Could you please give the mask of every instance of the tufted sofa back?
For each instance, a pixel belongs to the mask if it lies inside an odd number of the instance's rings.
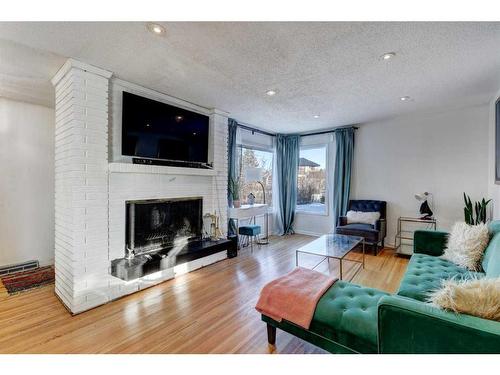
[[[387,205],[386,201],[370,200],[349,200],[349,206],[348,210],[367,212],[380,212],[380,219],[386,219],[386,205]]]
[[[486,277],[491,278],[500,277],[500,220],[496,220],[489,223],[489,228],[491,239],[485,251],[482,262],[482,267],[486,274]]]

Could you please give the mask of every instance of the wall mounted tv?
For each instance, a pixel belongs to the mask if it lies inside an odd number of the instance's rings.
[[[203,115],[123,91],[122,122],[122,155],[135,157],[134,162],[150,164],[155,164],[196,167],[206,167],[208,162],[209,116]]]

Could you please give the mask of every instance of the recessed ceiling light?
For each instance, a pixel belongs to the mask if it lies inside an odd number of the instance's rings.
[[[179,115],[175,116],[176,123],[177,122],[179,122],[183,120],[183,116]]]
[[[321,116],[318,114],[317,114],[312,116],[316,119],[317,119]]]
[[[404,96],[399,99],[402,101],[409,101],[411,98],[408,96]]]
[[[389,52],[387,53],[386,53],[381,56],[383,60],[389,60],[395,57],[396,55],[396,53],[394,52]]]
[[[266,91],[266,95],[271,96],[275,96],[277,94],[277,90],[271,90],[273,89]]]
[[[154,23],[148,23],[147,25],[147,29],[151,32],[157,35],[161,35],[165,34],[165,28],[162,26],[158,24]]]

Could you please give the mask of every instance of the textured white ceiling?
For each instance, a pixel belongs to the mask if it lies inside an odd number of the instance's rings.
[[[53,106],[54,100],[54,90],[50,83],[50,79],[64,62],[66,58],[47,52],[45,52],[18,44],[7,40],[0,39],[0,97],[5,97],[32,103],[48,106]]]
[[[162,22],[167,31],[165,36],[157,36],[147,32],[144,23],[117,22],[94,23],[31,22],[27,23],[0,23],[0,95],[48,105],[53,102],[49,80],[67,56],[113,71],[116,76],[206,107],[223,109],[240,121],[268,130],[283,132],[298,132],[371,121],[417,111],[436,111],[487,102],[500,86],[500,23],[376,23],[372,22],[282,23]],[[398,53],[395,59],[384,61],[379,57],[390,50]],[[277,89],[279,94],[271,98],[264,94],[269,89]],[[398,99],[407,94],[413,99],[403,103]],[[313,114],[320,114],[320,119],[314,119]]]

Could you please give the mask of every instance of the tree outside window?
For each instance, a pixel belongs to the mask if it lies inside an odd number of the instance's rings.
[[[264,172],[263,177],[261,181],[264,185],[266,197],[266,203],[270,206],[272,206],[272,177],[273,157],[273,153],[269,151],[265,151],[246,147],[240,147],[240,198],[242,203],[246,204],[248,200],[248,196],[251,192],[256,196],[255,203],[263,203],[263,198],[262,187],[257,182],[251,181],[245,181],[245,177],[247,168],[263,168]]]
[[[300,155],[297,182],[297,204],[296,208],[298,212],[305,212],[321,214],[326,214],[326,197],[327,191],[326,168],[326,145],[319,147],[305,147],[300,149]]]

